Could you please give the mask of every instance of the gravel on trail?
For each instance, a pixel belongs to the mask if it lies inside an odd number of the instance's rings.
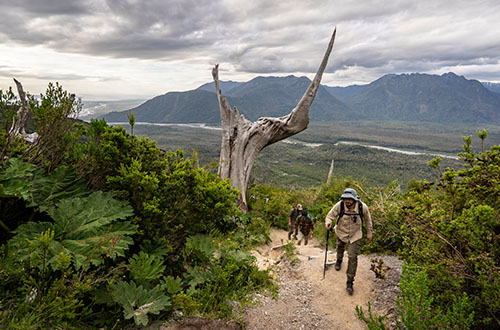
[[[323,272],[325,249],[314,239],[309,241],[308,246],[296,245],[298,262],[292,264],[284,255],[284,249],[279,247],[287,241],[287,231],[274,229],[271,234],[271,242],[252,251],[260,268],[272,268],[280,288],[277,300],[262,294],[255,295],[255,306],[249,307],[244,317],[244,326],[237,323],[218,320],[211,321],[199,318],[190,318],[159,328],[163,330],[188,330],[195,329],[210,330],[214,329],[231,330],[236,329],[261,330],[328,330],[345,329],[354,330],[367,328],[365,324],[356,317],[356,306],[362,307],[366,315],[369,301],[373,313],[386,317],[386,324],[389,329],[395,328],[396,297],[399,292],[399,283],[401,275],[402,261],[395,256],[359,255],[358,266],[354,286],[354,295],[349,295],[346,291],[346,279],[347,255],[340,271],[335,271],[333,264],[337,258],[334,249],[327,252],[328,266],[323,280]],[[374,271],[370,270],[374,259],[382,259],[385,279],[377,278]]]

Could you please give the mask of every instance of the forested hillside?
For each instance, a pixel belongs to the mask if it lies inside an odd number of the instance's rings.
[[[455,125],[382,122],[339,122],[337,123],[311,123],[305,131],[284,141],[266,147],[259,155],[252,173],[251,182],[255,184],[269,183],[277,186],[293,189],[302,189],[318,186],[325,182],[333,159],[335,167],[332,175],[339,178],[350,177],[374,186],[383,187],[395,180],[405,190],[408,182],[413,179],[425,179],[431,181],[436,179],[436,172],[427,165],[429,161],[439,155],[443,155],[443,166],[448,167],[461,168],[461,162],[456,159],[444,157],[456,157],[462,146],[462,135],[475,135],[477,131],[484,129],[484,125]],[[207,166],[219,160],[220,144],[220,131],[216,129],[206,129],[198,127],[141,125],[136,124],[134,130],[136,134],[154,139],[161,148],[168,150],[183,149],[189,154],[196,152],[200,166]],[[489,125],[489,136],[485,143],[487,147],[500,143],[500,127]],[[393,152],[369,147],[377,146],[396,149],[407,153]],[[474,150],[480,150],[481,146],[477,140],[473,145]]]
[[[470,80],[450,72],[442,75],[418,74],[392,74],[386,75],[366,85],[341,87],[320,86],[318,93],[311,107],[310,117],[312,122],[364,121],[398,121],[452,124],[463,123],[479,123],[500,124],[500,95],[492,90],[495,85],[484,85],[476,80]],[[249,120],[254,121],[261,117],[278,117],[288,114],[302,96],[311,81],[305,77],[286,76],[288,77],[258,77],[246,82],[222,82],[222,93],[228,100],[231,106],[235,106]],[[185,92],[171,92],[156,97],[130,110],[135,113],[138,121],[164,123],[219,123],[219,109],[212,83],[207,83],[194,90]],[[126,122],[127,111],[109,113],[103,117],[109,122]]]
[[[31,144],[11,129],[21,103],[11,90],[0,91],[1,129],[0,205],[2,234],[0,238],[0,328],[5,329],[110,329],[159,325],[170,319],[193,316],[239,320],[256,292],[276,297],[278,287],[269,270],[259,270],[249,250],[269,240],[270,227],[287,228],[287,216],[291,205],[301,202],[318,221],[313,234],[321,241],[326,235],[322,220],[346,187],[355,188],[370,208],[374,223],[374,240],[362,247],[364,253],[396,253],[405,263],[398,302],[393,314],[400,326],[409,329],[494,329],[500,327],[500,145],[487,142],[491,138],[496,141],[498,132],[478,129],[468,131],[458,128],[454,139],[451,132],[427,131],[421,141],[416,141],[417,134],[408,126],[397,128],[384,126],[382,132],[400,133],[383,135],[378,141],[393,147],[425,146],[430,153],[450,152],[450,145],[456,144],[458,166],[447,168],[442,157],[432,157],[427,163],[434,176],[424,180],[418,170],[403,190],[395,180],[385,184],[357,176],[338,175],[330,182],[289,189],[275,184],[254,184],[249,190],[249,213],[241,213],[235,205],[239,193],[214,174],[215,164],[200,164],[200,153],[179,149],[173,144],[182,140],[181,135],[158,137],[158,141],[131,133],[139,127],[111,127],[103,120],[92,120],[88,125],[74,120],[82,105],[60,86],[51,84],[40,98],[27,95],[31,109],[31,122],[38,137]],[[363,147],[348,144],[334,151],[335,143],[343,141],[367,143],[373,126],[346,126],[335,133],[330,126],[319,126],[298,137],[301,143],[314,142],[324,144],[317,147],[328,168],[332,154],[341,167],[351,172],[358,167],[389,180],[395,169],[413,171],[406,167],[411,161],[387,167],[389,157],[374,152],[374,159]],[[269,163],[305,174],[322,171],[314,156],[291,144],[289,163],[279,149],[270,149],[274,157],[261,162],[263,167]],[[389,326],[384,317],[358,309],[358,316],[374,329],[383,329]],[[293,258],[294,242],[287,245],[288,258]]]

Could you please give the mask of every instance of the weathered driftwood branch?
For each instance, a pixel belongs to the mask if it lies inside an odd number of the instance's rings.
[[[29,113],[31,112],[31,109],[22,85],[17,79],[13,79],[16,85],[21,103],[21,105],[17,112],[17,119],[14,119],[9,133],[14,136],[21,136],[27,141],[31,143],[37,138],[37,134],[35,133],[30,134],[26,134],[25,130],[25,126],[29,117]]]
[[[241,193],[239,206],[243,210],[247,211],[246,191],[252,168],[258,153],[265,147],[305,130],[309,123],[309,110],[321,81],[322,75],[326,67],[334,43],[336,32],[336,28],[332,35],[325,54],[314,78],[295,108],[288,115],[277,118],[269,117],[262,117],[255,122],[251,122],[238,112],[236,107],[231,109],[226,98],[222,97],[219,83],[218,64],[213,68],[212,73],[218,98],[221,118],[222,134],[222,141],[219,168],[219,175],[223,178],[229,178],[233,188],[238,188]]]
[[[29,110],[30,112],[29,104],[26,99],[26,96],[21,83],[17,79],[13,79],[17,87],[17,88],[21,103],[21,105],[17,112],[17,120],[14,121],[9,132],[14,135],[26,135],[24,127],[28,118]]]

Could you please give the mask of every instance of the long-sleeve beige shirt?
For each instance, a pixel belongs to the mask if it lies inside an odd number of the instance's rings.
[[[367,238],[372,238],[372,220],[368,206],[360,201],[353,204],[352,208],[350,209],[345,205],[344,215],[339,220],[337,225],[335,225],[335,233],[340,240],[346,243],[354,242],[362,238],[363,235],[362,230],[362,223],[366,223]],[[341,209],[340,205],[342,201],[340,201],[334,205],[325,218],[325,224],[330,225],[336,222]],[[363,206],[363,221],[361,221],[358,212],[358,202]],[[356,215],[356,222],[353,221]]]

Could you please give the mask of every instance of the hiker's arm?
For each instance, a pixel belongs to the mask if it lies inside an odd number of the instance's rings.
[[[330,230],[332,226],[333,221],[334,222],[338,215],[340,211],[340,202],[338,202],[338,203],[334,205],[330,211],[328,213],[325,219],[325,226],[326,230]]]

